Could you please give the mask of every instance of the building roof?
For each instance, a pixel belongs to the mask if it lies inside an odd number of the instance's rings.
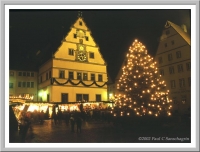
[[[175,29],[186,42],[190,45],[191,45],[191,39],[189,35],[187,34],[189,33],[187,33],[179,26],[175,24],[170,21],[167,21],[165,26],[168,27],[166,26],[170,26]]]

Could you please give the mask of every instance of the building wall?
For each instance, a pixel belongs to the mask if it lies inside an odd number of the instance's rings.
[[[173,108],[174,112],[183,113],[188,113],[191,105],[191,50],[190,43],[187,42],[189,36],[179,27],[173,23],[169,22],[167,26],[166,25],[162,33],[155,58],[159,71],[162,76],[162,79],[166,81],[167,87],[167,88],[170,92],[169,93],[169,99],[171,99],[173,104]]]
[[[19,98],[20,99],[24,98],[25,99],[37,101],[37,83],[38,85],[37,79],[37,75],[38,73],[34,71],[25,71],[9,70],[10,74],[9,79],[10,86],[9,88],[9,92],[10,100],[17,99]],[[29,99],[30,97],[34,97],[30,99]]]
[[[107,87],[106,82],[108,81],[106,64],[100,52],[100,50],[92,38],[90,30],[87,28],[85,23],[82,18],[78,18],[74,25],[71,28],[71,29],[66,36],[51,59],[40,67],[39,72],[38,81],[39,79],[39,95],[40,101],[60,102],[66,102],[62,99],[67,97],[67,102],[76,102],[79,95],[87,95],[88,101],[96,101],[96,95],[100,95],[101,101],[107,101]],[[85,60],[79,60],[80,52],[85,54]],[[95,80],[91,79],[91,74],[95,75]],[[73,72],[73,78],[68,74]],[[81,79],[78,77],[78,74],[82,74]],[[84,75],[88,77],[84,79]],[[51,77],[49,74],[50,71]]]

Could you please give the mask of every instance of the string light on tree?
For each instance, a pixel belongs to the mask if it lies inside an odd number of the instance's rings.
[[[122,69],[122,75],[121,75],[117,85],[117,88],[120,94],[115,96],[115,108],[122,111],[129,110],[133,110],[137,116],[152,115],[156,116],[162,115],[166,115],[170,116],[171,114],[172,104],[170,99],[169,101],[168,97],[169,90],[166,90],[166,86],[165,82],[161,79],[161,75],[158,74],[158,69],[156,66],[156,62],[154,62],[152,57],[148,54],[146,48],[142,43],[137,40],[136,39],[130,47],[125,59],[124,65]]]

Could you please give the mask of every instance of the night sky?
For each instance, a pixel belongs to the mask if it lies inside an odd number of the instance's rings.
[[[50,58],[60,45],[63,38],[70,30],[71,25],[73,25],[77,19],[78,11],[82,11],[83,18],[87,26],[92,31],[92,36],[100,48],[100,51],[108,66],[108,72],[113,81],[116,76],[127,52],[129,47],[136,38],[145,45],[150,55],[154,57],[158,46],[158,41],[167,20],[168,20],[178,25],[186,24],[190,35],[190,10],[159,10],[149,9],[150,10],[141,9],[137,10],[10,10],[9,19],[10,30],[9,31],[9,58],[10,69],[17,70],[37,70],[39,66]],[[41,53],[37,54],[38,50]]]

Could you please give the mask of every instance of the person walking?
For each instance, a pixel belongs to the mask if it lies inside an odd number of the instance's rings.
[[[75,132],[74,131],[75,120],[73,114],[71,114],[70,120],[71,128],[71,132]]]
[[[80,132],[81,133],[82,120],[80,116],[78,116],[76,120],[77,128],[77,133]]]

